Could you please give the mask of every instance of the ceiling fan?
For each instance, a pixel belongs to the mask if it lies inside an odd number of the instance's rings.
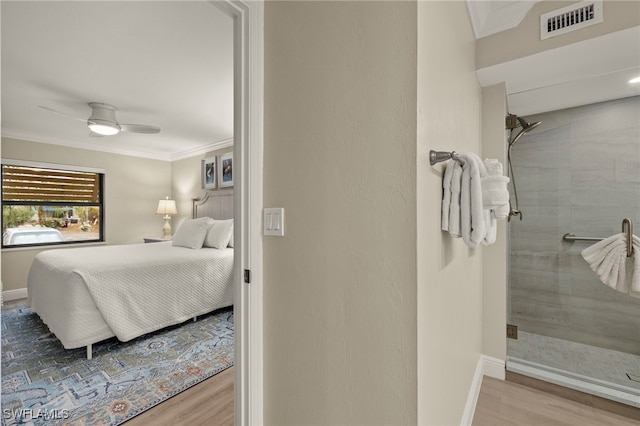
[[[121,132],[127,132],[149,134],[159,133],[161,129],[155,126],[136,124],[120,124],[116,119],[115,114],[118,109],[114,106],[108,104],[95,102],[91,102],[87,104],[92,110],[90,117],[86,119],[79,118],[56,110],[45,106],[38,106],[41,108],[62,115],[66,117],[85,122],[88,126],[90,130],[90,136],[106,136],[115,135]]]

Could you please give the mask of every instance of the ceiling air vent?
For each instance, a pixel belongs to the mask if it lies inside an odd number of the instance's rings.
[[[603,17],[602,0],[595,0],[593,1],[585,1],[578,3],[550,12],[540,15],[541,40],[570,32],[582,28],[603,22]]]

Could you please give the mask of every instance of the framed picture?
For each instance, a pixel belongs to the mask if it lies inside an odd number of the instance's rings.
[[[228,153],[224,154],[219,157],[219,172],[220,188],[226,187],[230,187],[234,185],[233,180],[233,152]]]
[[[216,156],[210,157],[201,160],[201,187],[204,189],[213,189],[217,187],[217,179],[216,160]]]

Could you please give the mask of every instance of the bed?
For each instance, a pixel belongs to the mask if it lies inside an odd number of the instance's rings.
[[[88,359],[92,354],[92,344],[115,336],[121,341],[127,341],[147,333],[167,327],[233,304],[233,212],[233,191],[212,191],[193,201],[193,218],[183,222],[174,235],[173,241],[142,244],[116,245],[49,250],[41,252],[35,257],[28,276],[28,298],[32,311],[36,312],[67,350],[86,346]]]

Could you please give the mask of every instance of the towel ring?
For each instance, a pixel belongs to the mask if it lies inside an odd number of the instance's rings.
[[[622,221],[622,232],[626,234],[627,253],[627,257],[632,257],[634,253],[633,244],[633,225],[632,221],[628,218],[624,218]]]

